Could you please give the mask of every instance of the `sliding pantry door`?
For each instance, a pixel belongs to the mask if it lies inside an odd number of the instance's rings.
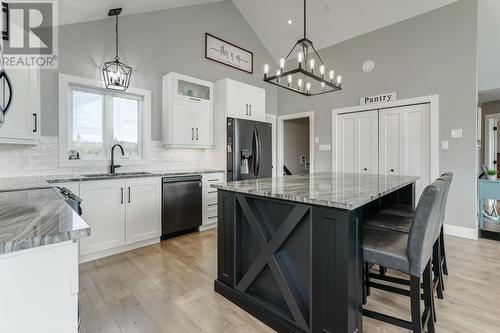
[[[416,197],[419,197],[424,187],[430,183],[430,104],[422,104],[418,105],[379,110],[379,153],[380,173],[388,175],[400,175],[419,176],[420,178],[416,186]]]
[[[378,174],[378,110],[362,112],[342,114],[338,116],[338,123],[337,139],[338,145],[337,154],[338,172],[349,172]]]

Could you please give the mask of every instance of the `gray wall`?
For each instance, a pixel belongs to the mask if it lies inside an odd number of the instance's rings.
[[[301,118],[297,119],[293,119],[284,121],[283,132],[283,145],[284,150],[283,155],[284,165],[294,174],[303,174],[309,172],[305,169],[305,165],[301,163],[300,156],[305,155],[309,162],[309,118]]]
[[[272,63],[273,59],[232,2],[228,0],[215,3],[120,17],[119,22],[120,35],[119,54],[122,60],[134,68],[131,86],[152,90],[152,140],[161,140],[161,79],[164,74],[172,71],[212,81],[227,77],[258,86],[266,89],[266,112],[277,114],[277,88],[263,83],[261,69],[264,63]],[[59,28],[59,72],[69,74],[101,80],[101,67],[103,62],[114,58],[114,19],[103,20],[63,26]],[[254,75],[249,74],[204,58],[204,45],[205,31],[254,52]],[[58,135],[57,71],[43,71],[41,79],[42,85],[42,113],[41,117],[42,135]]]
[[[361,96],[397,91],[399,99],[438,94],[440,99],[439,116],[440,140],[450,140],[450,150],[440,150],[440,171],[454,171],[455,177],[450,194],[446,223],[471,228],[475,227],[476,195],[476,148],[477,60],[477,2],[473,0],[462,0],[453,4],[321,50],[320,54],[327,64],[331,64],[344,78],[342,91],[321,96],[306,98],[294,93],[279,89],[279,114],[287,114],[315,110],[315,135],[320,137],[320,143],[326,144],[331,143],[331,109],[357,105]],[[316,144],[315,159],[316,171],[331,170],[331,152],[319,151]],[[362,62],[369,59],[375,61],[375,69],[369,73],[364,73],[361,69]],[[463,128],[463,139],[450,139],[450,130],[454,128]]]

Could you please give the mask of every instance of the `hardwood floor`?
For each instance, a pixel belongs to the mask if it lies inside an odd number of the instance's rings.
[[[149,333],[158,332],[181,333],[202,332],[274,332],[270,328],[214,292],[213,281],[216,275],[216,231],[211,230],[200,233],[187,235],[164,241],[160,244],[147,247],[80,265],[80,301],[83,315],[82,332],[134,332]],[[472,241],[448,236],[446,240],[449,274],[445,281],[445,300],[436,300],[438,321],[437,332],[500,332],[500,243],[488,240]],[[368,305],[374,309],[409,319],[409,299],[373,289]],[[405,332],[405,330],[367,318],[364,319],[364,332]]]

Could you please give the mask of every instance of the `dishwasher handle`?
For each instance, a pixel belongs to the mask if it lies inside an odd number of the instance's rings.
[[[166,177],[162,178],[162,183],[185,182],[186,181],[197,181],[201,182],[202,177],[199,175],[193,175],[191,176],[178,176]]]

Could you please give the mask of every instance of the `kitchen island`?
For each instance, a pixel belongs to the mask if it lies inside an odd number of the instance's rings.
[[[279,332],[362,332],[362,286],[362,227],[363,216],[378,211],[384,206],[397,203],[414,205],[416,177],[341,173],[316,173],[308,175],[299,175],[232,182],[216,186],[218,190],[218,273],[214,285],[217,292]]]

